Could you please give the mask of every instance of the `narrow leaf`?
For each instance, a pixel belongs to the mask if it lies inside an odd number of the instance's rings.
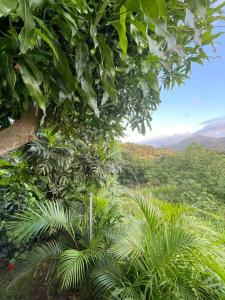
[[[76,65],[76,70],[78,78],[80,78],[82,75],[85,69],[88,60],[89,52],[88,54],[88,49],[86,43],[80,42],[76,50],[76,62],[75,67]]]
[[[17,2],[17,0],[1,0],[0,3],[0,17],[9,15],[10,11],[16,8]]]
[[[86,80],[86,79],[82,77],[81,80],[81,84],[84,94],[85,99],[83,100],[86,100],[89,106],[94,112],[97,117],[99,117],[99,110],[97,104],[97,97],[95,92],[90,82]]]
[[[30,95],[40,108],[41,109],[45,112],[46,106],[46,100],[42,93],[42,92],[39,86],[38,81],[35,77],[35,75],[31,73],[31,71],[24,65],[22,65],[20,70],[23,81],[27,88]]]
[[[24,54],[29,50],[33,48],[35,43],[36,39],[34,32],[35,24],[33,17],[30,10],[30,5],[28,0],[19,0],[19,6],[17,10],[18,14],[22,19],[24,23],[24,26],[22,30],[19,35],[19,39],[21,44],[20,47],[20,54]]]
[[[8,54],[2,54],[1,64],[3,69],[4,74],[8,85],[11,90],[13,90],[15,85],[16,80],[16,76],[15,72],[13,68],[13,57]]]
[[[68,61],[65,55],[57,41],[50,36],[48,36],[48,32],[44,33],[40,31],[42,30],[36,29],[36,33],[47,43],[52,50],[55,57],[55,65],[57,72],[60,77],[64,87],[66,87],[66,88],[68,92],[72,92],[74,90],[76,83],[76,81],[72,74]]]
[[[99,47],[102,59],[106,68],[109,72],[112,78],[114,79],[115,75],[115,68],[112,53],[108,45],[107,44],[103,35],[99,35],[98,39]]]

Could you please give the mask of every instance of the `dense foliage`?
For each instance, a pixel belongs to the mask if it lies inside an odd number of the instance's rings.
[[[127,199],[127,205],[133,205],[133,212],[122,219],[118,219],[118,210],[108,201],[101,197],[95,199],[95,221],[94,238],[90,240],[86,215],[74,209],[69,210],[54,202],[38,204],[36,209],[28,209],[21,213],[17,214],[14,221],[10,223],[11,234],[17,243],[26,243],[32,239],[45,236],[45,240],[43,244],[38,243],[23,257],[24,261],[25,272],[41,272],[48,284],[52,285],[59,289],[72,289],[78,299],[131,299],[135,300],[154,299],[222,299],[225,295],[224,247],[220,245],[221,237],[190,214],[188,207],[168,204],[151,199],[146,199],[139,195],[135,195],[133,203]],[[123,230],[119,229],[123,224]]]
[[[102,129],[98,133],[115,130],[122,119],[126,118],[133,128],[137,128],[143,132],[146,124],[150,126],[151,112],[156,108],[160,101],[159,93],[161,88],[171,88],[176,83],[181,84],[188,76],[192,62],[202,63],[207,56],[202,46],[212,44],[218,34],[214,34],[212,29],[215,21],[222,19],[222,5],[217,6],[211,1],[190,1],[138,0],[134,2],[129,0],[107,0],[103,1],[85,0],[68,0],[64,1],[56,0],[1,0],[0,5],[0,58],[2,67],[0,71],[0,127],[8,127],[11,121],[16,119],[33,105],[41,110],[43,117],[40,123],[52,124],[56,129],[64,132],[68,136],[84,125],[85,129],[95,127]]]
[[[92,0],[0,0],[0,132],[9,127],[26,112],[35,116],[39,123],[35,142],[25,145],[22,149],[6,154],[0,161],[0,231],[1,237],[0,248],[1,264],[4,280],[6,272],[14,274],[12,289],[17,285],[18,292],[13,295],[0,288],[0,297],[11,300],[28,299],[29,295],[20,292],[18,286],[25,277],[29,292],[33,283],[47,291],[48,297],[55,299],[59,297],[80,299],[187,300],[225,299],[224,240],[222,229],[215,232],[208,226],[212,220],[195,211],[193,203],[204,202],[204,208],[214,200],[224,204],[224,155],[193,146],[183,153],[154,158],[133,156],[132,151],[119,154],[115,138],[122,135],[126,122],[143,133],[150,125],[152,112],[160,102],[160,90],[172,88],[176,84],[182,84],[188,77],[193,62],[202,63],[207,57],[203,46],[212,44],[221,33],[214,34],[213,28],[214,22],[223,19],[222,12],[223,3],[219,5],[213,1],[115,0],[96,1]],[[130,197],[117,182],[117,177],[122,185],[130,186],[146,184],[146,198],[139,195]],[[94,193],[94,212],[89,202],[90,192]],[[93,236],[90,229],[93,224]]]
[[[162,191],[161,198],[163,195],[163,189],[165,189],[165,194],[169,200],[178,202],[183,201],[191,203],[206,201],[211,199],[215,199],[223,203],[225,199],[225,157],[224,153],[217,152],[213,150],[207,150],[200,146],[196,145],[192,145],[183,152],[177,153],[162,157],[156,160],[152,161],[152,165],[147,174],[148,181],[151,186],[160,186]]]
[[[53,134],[51,130],[46,130],[44,134],[39,134],[39,139],[34,143],[28,146],[21,151],[17,151],[7,156],[7,158],[0,160],[0,212],[1,222],[0,231],[1,235],[0,250],[0,254],[4,269],[8,262],[13,263],[20,252],[23,252],[23,248],[18,249],[13,246],[11,239],[7,234],[6,226],[7,222],[12,216],[16,212],[32,206],[35,201],[41,202],[47,199],[67,203],[67,205],[73,205],[73,200],[82,200],[87,197],[90,190],[94,191],[107,183],[109,177],[113,177],[118,167],[115,163],[118,154],[113,143],[106,143],[101,140],[90,145],[81,140],[67,142],[58,136]]]
[[[22,152],[16,152],[1,162],[1,198],[13,205],[13,212],[6,206],[4,213],[5,222],[3,236],[12,241],[5,245],[9,250],[5,255],[12,259],[8,266],[14,265],[17,273],[10,289],[18,289],[21,281],[34,274],[35,283],[45,288],[52,297],[75,295],[79,299],[169,299],[214,299],[222,300],[225,294],[224,249],[224,235],[222,214],[225,210],[223,195],[224,154],[213,151],[194,145],[182,153],[171,153],[162,157],[154,157],[148,160],[123,155],[122,167],[133,169],[138,180],[135,184],[142,183],[141,192],[129,195],[115,183],[115,175],[116,165],[121,162],[117,154],[111,148],[103,150],[103,143],[89,145],[86,149],[83,141],[68,144],[50,131],[39,136],[39,141],[29,146]],[[94,191],[93,238],[90,237],[89,191]],[[119,176],[124,176],[125,184],[131,185],[133,178],[122,172]],[[10,299],[18,299],[11,294]],[[156,200],[155,195],[162,200]],[[219,206],[221,214],[217,212]]]
[[[213,150],[206,149],[199,145],[193,144],[181,152],[172,152],[165,155],[153,156],[147,159],[141,155],[133,155],[130,153],[123,152],[122,157],[121,168],[118,179],[121,184],[127,186],[132,186],[140,184],[147,184],[152,190],[157,197],[167,200],[177,202],[185,201],[183,202],[193,203],[216,200],[224,204],[225,194],[225,157],[224,153]]]

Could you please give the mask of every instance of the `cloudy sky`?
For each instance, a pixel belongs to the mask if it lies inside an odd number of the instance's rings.
[[[216,44],[216,54],[210,48],[208,52],[213,57],[202,66],[198,64],[194,64],[192,68],[192,72],[189,80],[183,86],[174,88],[172,91],[164,91],[161,95],[162,102],[157,111],[153,114],[152,131],[148,131],[144,137],[136,132],[127,131],[123,141],[146,143],[158,146],[171,144],[177,142],[195,132],[199,134],[219,137],[225,135],[225,36],[219,38]]]

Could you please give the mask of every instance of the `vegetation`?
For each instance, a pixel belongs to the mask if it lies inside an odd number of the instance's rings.
[[[214,45],[214,40],[222,33],[214,34],[213,29],[214,22],[223,20],[222,4],[207,1],[121,0],[64,0],[1,0],[0,5],[0,112],[0,218],[0,255],[1,279],[0,298],[4,300],[31,300],[34,294],[45,300],[70,299],[87,300],[91,299],[154,300],[225,299],[224,242],[224,222],[220,215],[225,212],[224,195],[224,154],[194,146],[180,153],[129,144],[121,148],[116,141],[127,124],[143,133],[150,125],[153,112],[160,102],[160,91],[181,84],[188,78],[193,62],[201,63],[208,58],[204,50],[205,45]],[[220,204],[220,213],[215,212]]]
[[[32,239],[45,237],[45,242],[36,244],[23,258],[25,271],[36,272],[40,269],[47,284],[56,286],[60,289],[72,289],[79,299],[177,299],[222,299],[225,295],[224,249],[221,243],[221,237],[210,229],[201,221],[192,216],[190,209],[186,206],[170,204],[146,198],[137,194],[132,199],[135,212],[123,218],[124,227],[127,221],[126,230],[118,230],[122,225],[122,221],[118,222],[118,214],[115,206],[111,206],[109,202],[102,198],[96,198],[94,238],[90,240],[85,214],[80,214],[78,210],[73,209],[67,210],[57,203],[50,202],[39,205],[34,210],[28,209],[21,213],[17,214],[14,221],[9,224],[13,237],[17,243],[26,243]]]
[[[2,1],[0,5],[0,58],[2,65],[0,74],[1,108],[0,126],[7,129],[1,131],[1,143],[0,154],[34,140],[35,129],[48,126],[68,137],[77,135],[77,131],[98,129],[98,136],[119,133],[125,119],[133,127],[144,133],[146,126],[150,126],[152,112],[156,109],[160,101],[160,88],[170,89],[176,84],[182,84],[188,76],[193,62],[202,63],[207,57],[203,46],[212,45],[215,38],[220,35],[212,32],[214,22],[223,19],[222,12],[223,4],[217,6],[209,1],[173,1],[155,0],[151,3],[147,0],[130,1],[108,0],[103,1],[83,0],[42,0],[38,1],[18,0]],[[12,120],[21,120],[11,126]]]
[[[150,185],[155,186],[163,186],[167,187],[168,198],[172,201],[180,202],[181,201],[192,203],[200,202],[215,199],[224,204],[225,194],[225,158],[224,154],[211,150],[207,150],[200,146],[196,145],[192,145],[183,152],[174,154],[160,158],[154,161],[152,168],[148,171],[147,176]]]

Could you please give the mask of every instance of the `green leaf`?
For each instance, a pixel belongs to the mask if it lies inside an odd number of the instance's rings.
[[[145,98],[149,95],[149,91],[148,82],[146,80],[142,79],[139,81],[140,86],[141,86],[144,98]]]
[[[204,19],[205,19],[206,16],[207,2],[206,0],[188,0],[187,3],[192,12],[198,17]]]
[[[13,67],[13,57],[9,54],[2,54],[1,57],[1,63],[4,74],[8,85],[11,90],[13,90],[15,86],[16,79],[16,75],[14,70]]]
[[[97,48],[98,44],[97,36],[97,32],[96,27],[92,24],[91,23],[90,30],[90,36],[91,36],[94,43],[95,48]]]
[[[63,289],[68,289],[72,288],[77,287],[80,282],[84,279],[86,269],[87,269],[89,262],[89,258],[85,251],[79,251],[75,249],[69,249],[62,252],[60,259],[58,270],[58,276],[61,280]]]
[[[166,57],[163,51],[162,52],[160,48],[160,44],[158,44],[155,40],[151,39],[148,35],[147,37],[149,46],[149,51],[153,54],[157,56],[163,60],[167,59],[166,58]]]
[[[117,101],[115,85],[114,84],[107,75],[107,71],[105,70],[100,70],[100,72],[102,75],[102,82],[104,90],[105,91],[102,98],[101,104],[103,105],[108,101],[109,97],[111,98],[114,103]]]
[[[35,102],[36,102],[40,109],[42,109],[45,114],[46,106],[46,99],[43,95],[41,89],[40,89],[38,81],[35,76],[28,68],[27,66],[23,65],[22,65],[20,70],[23,81],[28,90],[30,95]]]
[[[81,80],[81,84],[83,92],[84,100],[87,101],[87,102],[89,106],[94,112],[97,117],[99,117],[99,110],[97,104],[97,97],[95,92],[90,82],[84,78],[82,76]]]
[[[77,83],[71,72],[68,61],[65,55],[57,41],[50,36],[48,36],[48,32],[44,33],[40,31],[42,30],[36,29],[36,33],[47,43],[52,50],[55,57],[55,61],[54,61],[57,72],[59,76],[63,82],[62,86],[66,86],[67,92],[73,92],[75,88]]]
[[[17,4],[17,0],[1,0],[0,3],[0,17],[9,15],[10,11],[16,8]]]
[[[75,63],[77,75],[79,79],[82,76],[86,66],[88,59],[89,55],[88,51],[88,47],[87,47],[86,43],[80,41],[78,47],[76,49],[76,63]]]
[[[179,56],[184,57],[185,55],[185,54],[181,46],[176,44],[176,39],[175,35],[174,35],[167,30],[166,24],[162,22],[156,22],[158,21],[154,22],[155,26],[155,31],[157,35],[164,37],[167,43],[168,49],[169,50],[177,53]]]
[[[126,16],[127,18],[126,7],[124,6],[123,5],[120,9],[120,20],[118,21],[112,22],[113,25],[116,29],[119,35],[120,46],[123,52],[124,57],[126,58],[127,54],[128,42],[126,34]]]
[[[30,0],[30,7],[32,11],[37,10],[38,10],[38,9],[43,7],[45,3],[45,0]]]
[[[35,23],[32,15],[30,9],[30,5],[28,0],[19,0],[19,6],[17,10],[18,15],[21,17],[24,23],[24,26],[22,30],[19,35],[19,39],[21,44],[20,47],[20,54],[24,54],[29,50],[33,48],[36,41],[36,37],[34,33]]]
[[[36,79],[38,83],[39,86],[42,83],[43,79],[43,74],[38,68],[35,63],[35,61],[32,61],[31,55],[27,55],[27,56],[24,60],[24,61],[27,67],[28,65],[30,70],[31,70],[32,74],[34,74]]]
[[[102,61],[103,61],[106,68],[109,72],[109,73],[114,80],[115,74],[115,68],[112,53],[108,45],[107,44],[103,35],[99,35],[98,39],[99,47],[101,55]]]
[[[126,5],[124,6],[128,9],[126,10],[140,12],[141,10],[140,5],[140,1],[128,0],[126,0],[124,5]]]
[[[206,31],[201,35],[202,44],[205,45],[207,45],[212,43],[214,39],[218,38],[220,35],[224,34],[224,32],[220,32],[215,34],[212,34],[212,30],[210,29]]]
[[[140,0],[141,8],[143,13],[147,16],[152,19],[157,19],[160,17],[166,16],[167,15],[167,11],[165,5],[164,0],[150,0],[152,1],[146,0]]]
[[[0,160],[0,167],[5,167],[14,166],[12,164],[5,160],[1,159]]]

